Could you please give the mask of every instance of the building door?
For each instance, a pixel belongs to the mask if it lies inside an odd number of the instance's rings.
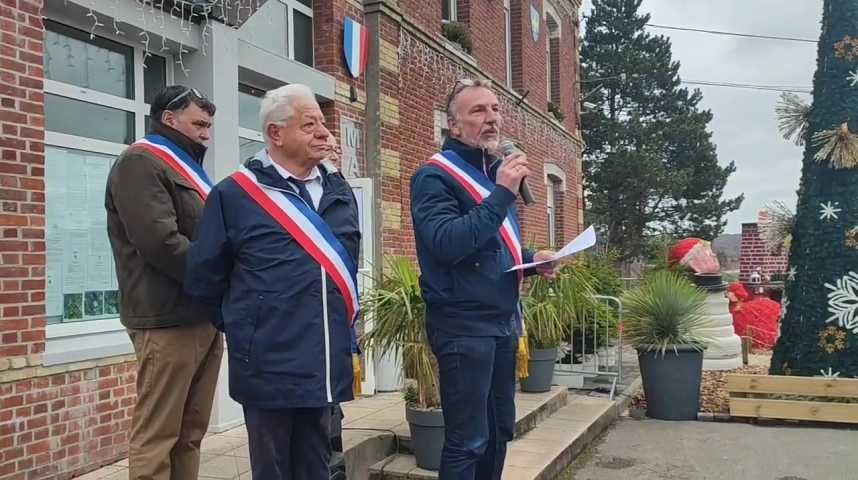
[[[360,257],[358,261],[358,289],[360,295],[373,286],[373,272],[372,267],[374,263],[373,253],[374,243],[373,204],[373,193],[372,178],[351,178],[347,180],[351,186],[357,201],[361,235],[361,246]],[[372,395],[375,391],[375,372],[374,363],[368,352],[363,352],[362,359],[362,391],[364,395]],[[363,332],[372,328],[372,319],[367,317],[363,325],[359,325],[357,333],[359,337]]]

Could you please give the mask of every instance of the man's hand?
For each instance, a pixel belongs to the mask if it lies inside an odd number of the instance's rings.
[[[535,270],[543,277],[547,279],[552,279],[556,278],[555,264],[553,261],[535,266]],[[550,259],[554,257],[555,253],[549,250],[543,250],[535,253],[533,259],[534,262],[536,262]]]
[[[529,170],[527,166],[527,159],[526,154],[518,153],[505,158],[498,170],[496,183],[506,188],[516,195],[518,194],[520,184],[523,178],[529,174]]]

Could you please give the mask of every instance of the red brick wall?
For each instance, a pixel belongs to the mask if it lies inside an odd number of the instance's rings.
[[[547,107],[547,70],[546,53],[547,31],[542,11],[542,2],[532,3],[528,1],[516,1],[511,4],[512,40],[512,53],[513,87],[518,93],[523,94],[528,91],[527,101],[541,111],[545,111]],[[534,43],[531,26],[531,5],[537,7],[541,20],[538,40]]]
[[[505,47],[506,39],[503,0],[471,0],[466,3],[460,2],[460,8],[467,11],[469,20],[468,24],[473,44],[472,56],[476,58],[481,70],[504,85],[506,81],[506,51]]]
[[[740,281],[747,283],[754,269],[760,267],[764,282],[767,275],[786,272],[788,264],[788,258],[786,253],[779,255],[772,255],[767,249],[765,240],[761,236],[758,223],[744,223],[742,226],[742,234],[740,256]]]
[[[560,87],[561,91],[560,106],[565,116],[563,124],[568,131],[575,132],[579,127],[578,117],[580,92],[579,75],[578,37],[579,33],[578,29],[579,25],[577,19],[563,18],[561,22],[560,57]]]
[[[0,199],[2,206],[0,218],[2,266],[0,270],[0,306],[2,313],[0,320],[0,359],[24,358],[37,359],[44,350],[45,326],[44,312],[45,281],[44,184],[44,135],[42,50],[43,27],[39,12],[41,4],[20,0],[3,0],[0,15],[0,125]]]
[[[135,399],[136,362],[128,362],[105,366],[0,384],[0,479],[65,479],[112,462],[127,454],[127,443]]]
[[[405,18],[414,23],[421,29],[431,35],[441,35],[442,15],[442,7],[441,0],[399,0],[399,7]],[[461,1],[458,6],[460,12],[461,10]]]

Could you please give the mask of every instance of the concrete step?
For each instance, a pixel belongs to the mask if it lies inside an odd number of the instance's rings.
[[[551,480],[575,459],[577,455],[598,435],[619,416],[619,407],[617,403],[603,398],[580,396],[570,396],[566,405],[539,423],[531,430],[509,444],[503,476],[504,480]],[[437,473],[418,468],[413,456],[406,454],[396,454],[370,467],[370,480],[386,480],[437,479]]]

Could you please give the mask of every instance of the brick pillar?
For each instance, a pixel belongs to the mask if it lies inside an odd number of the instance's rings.
[[[38,0],[3,0],[0,12],[0,121],[0,198],[2,205],[0,212],[0,255],[2,262],[0,273],[0,371],[40,364],[45,347],[45,237],[44,136],[43,39],[44,31],[40,11],[43,4]]]

